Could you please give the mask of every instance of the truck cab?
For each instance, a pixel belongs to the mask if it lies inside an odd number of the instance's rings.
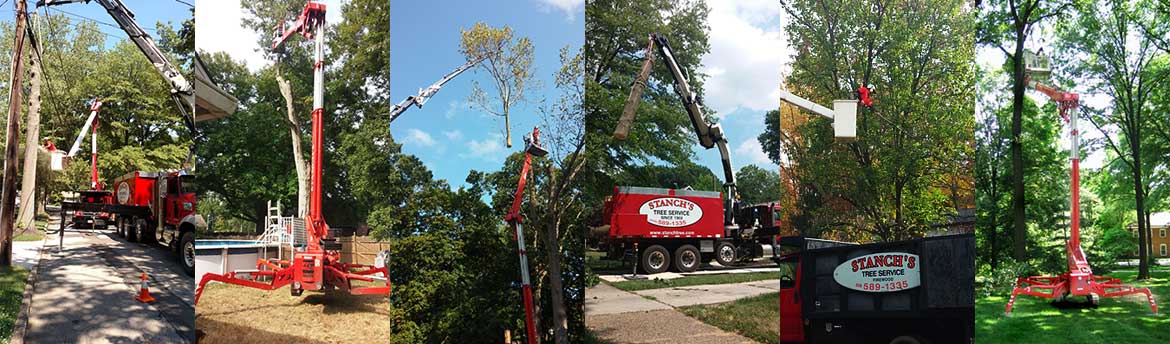
[[[779,283],[780,340],[782,343],[795,342],[802,342],[804,337],[799,288],[800,272],[800,253],[788,253],[775,259],[780,270]]]

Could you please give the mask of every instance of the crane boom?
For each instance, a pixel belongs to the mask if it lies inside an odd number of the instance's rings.
[[[194,86],[166,56],[157,46],[152,38],[137,23],[134,18],[134,14],[119,0],[39,0],[36,7],[61,5],[75,3],[87,3],[95,1],[103,7],[125,33],[169,84],[171,88],[170,92],[172,97],[179,106],[185,120],[190,128],[194,129],[195,119],[190,116],[189,109],[193,109],[196,103],[195,98]]]
[[[685,72],[675,59],[673,51],[666,37],[655,33],[650,35],[650,41],[645,50],[645,58],[639,74],[636,78],[614,134],[615,139],[622,140],[628,137],[628,132],[641,99],[641,93],[646,84],[654,58],[654,50],[658,52],[670,73],[674,82],[674,91],[682,101],[701,146],[707,149],[715,148],[719,150],[725,181],[724,186],[727,192],[725,203],[725,224],[732,225],[734,211],[738,206],[738,196],[736,188],[736,179],[731,161],[727,140],[719,124],[708,123],[705,117],[702,100],[692,89]],[[855,137],[857,100],[835,100],[832,110],[784,91],[781,91],[781,99],[818,114],[832,119],[835,136],[850,138]]]
[[[476,60],[468,62],[445,75],[433,84],[424,89],[420,89],[418,94],[409,96],[405,99],[392,107],[390,115],[390,122],[392,122],[404,112],[412,105],[422,108],[425,103],[435,94],[439,91],[442,86],[460,74],[476,65],[484,60],[482,57]]]
[[[96,117],[99,112],[102,105],[101,100],[95,98],[90,108],[91,112],[74,143],[65,157],[73,157],[80,149],[80,145],[86,134],[90,131],[90,127],[94,124]]]

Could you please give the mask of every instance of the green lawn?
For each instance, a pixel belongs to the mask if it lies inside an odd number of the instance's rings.
[[[727,303],[689,306],[678,308],[682,312],[707,324],[748,337],[761,343],[775,343],[779,342],[778,324],[779,318],[778,293],[768,293]]]
[[[43,239],[44,235],[40,230],[30,230],[25,232],[17,233],[13,238],[14,241],[39,241]]]
[[[1155,295],[1155,301],[1160,307],[1160,315],[1152,315],[1144,297],[1104,298],[1100,301],[1100,307],[1096,309],[1058,309],[1050,305],[1050,300],[1022,295],[1017,297],[1011,316],[1004,316],[1004,308],[1011,294],[976,299],[976,338],[982,343],[1170,343],[1170,318],[1166,304],[1170,304],[1170,271],[1154,271],[1149,281],[1135,282],[1136,272],[1119,272],[1111,274],[1132,285],[1149,287]]]
[[[0,269],[0,343],[8,343],[12,333],[15,321],[21,306],[26,279],[29,271],[23,268],[15,267]]]
[[[608,283],[617,288],[628,291],[688,286],[710,284],[725,284],[758,281],[778,278],[779,272],[755,272],[753,273],[721,274],[701,275],[688,276],[666,280],[659,279],[637,280]]]

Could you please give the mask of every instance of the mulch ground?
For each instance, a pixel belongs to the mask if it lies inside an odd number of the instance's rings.
[[[215,344],[220,343],[368,343],[387,342],[390,335],[389,313],[390,305],[387,297],[371,296],[357,296],[335,291],[325,292],[306,291],[300,296],[291,296],[287,287],[272,291],[268,291],[218,283],[206,287],[196,308],[196,333],[199,343]]]

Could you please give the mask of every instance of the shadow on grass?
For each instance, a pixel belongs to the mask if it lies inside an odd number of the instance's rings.
[[[1144,297],[1101,298],[1099,308],[1071,307],[1053,307],[1051,300],[1022,295],[1018,296],[1011,316],[1005,316],[1004,311],[1010,295],[998,295],[977,299],[976,304],[976,338],[982,343],[1170,343],[1170,318],[1164,309],[1157,315],[1152,314]],[[1125,283],[1141,287],[1149,287],[1156,300],[1163,304],[1170,295],[1170,272],[1155,272],[1149,281],[1133,281],[1135,273],[1119,272],[1110,275],[1121,278]]]

